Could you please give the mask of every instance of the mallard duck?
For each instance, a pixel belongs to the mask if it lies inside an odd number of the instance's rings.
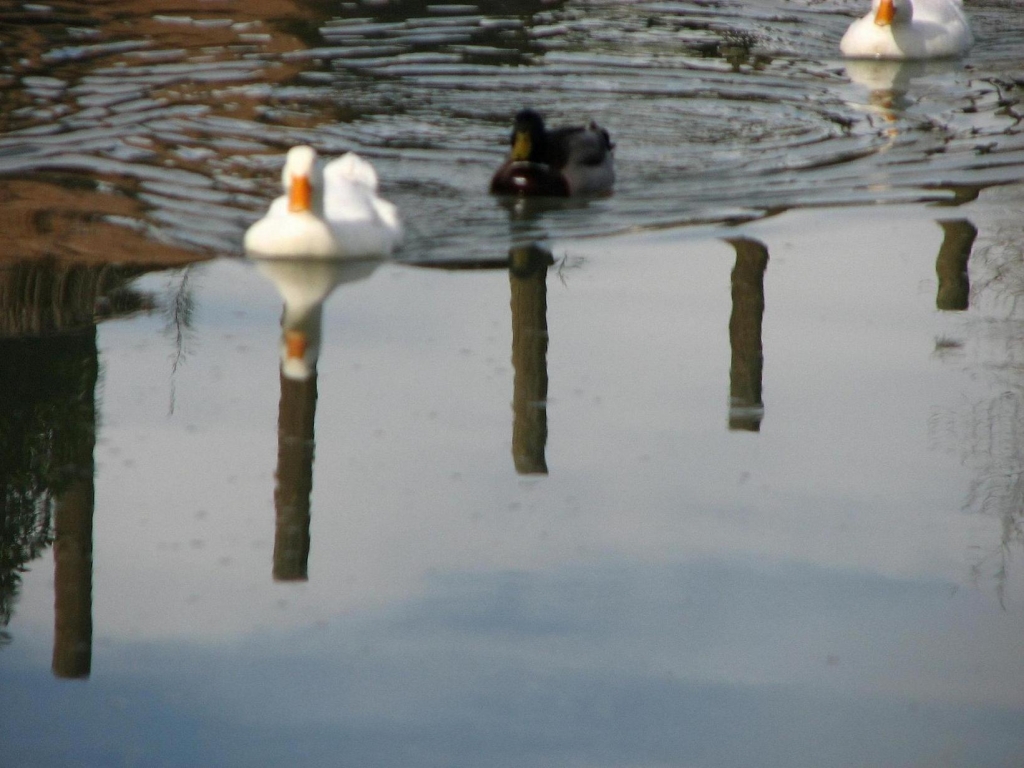
[[[614,184],[613,145],[607,131],[592,122],[586,126],[570,127],[547,130],[541,115],[530,109],[524,109],[515,115],[511,140],[511,153],[492,178],[490,187],[491,193],[538,196],[557,196],[596,195],[608,193]]]
[[[322,166],[314,149],[307,146],[297,146],[289,150],[282,174],[285,195],[273,201],[267,214],[248,229],[243,240],[245,249],[250,255],[267,258],[319,258],[340,259],[388,256],[402,239],[402,228],[395,205],[377,196],[377,175],[371,164],[352,152]]]
[[[846,57],[911,60],[957,57],[965,53],[973,43],[973,36],[962,6],[962,0],[873,0],[871,12],[851,24],[840,43],[840,50]]]

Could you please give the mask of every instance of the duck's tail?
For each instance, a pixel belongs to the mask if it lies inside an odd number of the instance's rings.
[[[378,187],[378,177],[373,165],[352,151],[333,161],[325,165],[324,172],[325,179],[329,185],[332,179],[342,179],[360,184],[375,192]]]
[[[373,200],[374,207],[378,216],[390,232],[392,245],[394,247],[398,246],[404,238],[404,227],[398,212],[397,206],[386,200],[375,197]]]

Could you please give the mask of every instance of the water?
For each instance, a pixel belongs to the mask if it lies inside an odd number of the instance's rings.
[[[273,195],[280,151],[304,141],[331,155],[355,148],[376,162],[412,233],[406,259],[472,257],[508,241],[507,229],[482,190],[503,152],[511,113],[526,103],[543,109],[552,123],[598,118],[619,142],[620,194],[592,205],[585,216],[571,211],[549,214],[541,228],[552,236],[601,234],[711,221],[743,221],[793,207],[900,199],[951,199],[955,187],[988,185],[1016,178],[1022,152],[1016,74],[1024,22],[1006,3],[978,4],[971,14],[983,42],[966,67],[959,63],[918,68],[848,67],[836,57],[835,42],[862,4],[854,2],[640,3],[434,5],[410,2],[351,6],[311,3],[263,19],[196,6],[193,12],[159,13],[126,23],[117,3],[105,4],[81,17],[50,10],[12,12],[0,170],[6,177],[43,173],[59,185],[94,188],[93,210],[126,217],[150,239],[217,254],[236,254],[243,229]]]
[[[0,188],[5,246],[0,268],[0,484],[6,489],[0,559],[0,765],[349,765],[1012,766],[1024,759],[1021,533],[1021,246],[1024,17],[1013,1],[968,3],[979,44],[965,61],[915,66],[849,65],[836,57],[838,39],[863,2],[270,3],[185,3],[24,4],[0,10]],[[241,235],[276,194],[282,151],[303,142],[331,156],[354,148],[374,162],[410,233],[395,263],[276,270],[239,259]],[[511,113],[531,103],[556,123],[597,118],[618,142],[616,194],[585,203],[508,206],[483,192],[505,149]],[[282,296],[329,298],[303,322],[320,345],[315,375],[303,381],[280,375]]]

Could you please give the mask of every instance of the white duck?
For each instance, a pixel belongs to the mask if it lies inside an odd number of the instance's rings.
[[[963,11],[962,0],[873,0],[871,12],[851,24],[840,43],[840,50],[846,57],[903,60],[913,60],[956,57],[964,54],[974,42],[968,21]]]
[[[297,146],[289,150],[282,174],[285,195],[274,200],[267,214],[248,229],[244,239],[244,248],[249,255],[266,258],[305,258],[350,259],[388,256],[401,241],[403,233],[396,206],[377,196],[378,177],[372,165],[352,152],[322,166],[314,149],[307,146]]]

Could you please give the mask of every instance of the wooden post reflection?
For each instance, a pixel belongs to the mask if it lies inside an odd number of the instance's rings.
[[[936,262],[936,271],[938,279],[938,288],[936,298],[936,309],[950,311],[962,311],[968,309],[969,305],[970,284],[968,274],[968,264],[977,230],[971,222],[965,219],[943,220],[938,221],[944,232],[944,238]]]
[[[761,242],[747,238],[736,238],[726,240],[735,248],[736,260],[731,276],[732,310],[729,325],[731,351],[729,430],[758,431],[763,418],[762,385],[763,354],[762,345],[762,322],[765,306],[763,281],[769,258],[768,250]]]
[[[92,568],[92,527],[94,507],[94,487],[91,462],[89,467],[80,467],[68,490],[55,503],[55,536],[53,546],[55,565],[55,628],[52,661],[52,671],[55,676],[63,678],[88,678],[91,670],[92,617],[91,612]]]
[[[92,630],[92,578],[93,522],[95,498],[94,485],[95,409],[95,387],[98,375],[98,357],[95,326],[81,335],[63,339],[63,343],[73,345],[82,377],[72,396],[77,400],[74,423],[64,424],[66,440],[55,453],[64,462],[54,504],[54,553],[55,625],[51,672],[59,678],[88,678],[91,670]]]
[[[512,359],[514,373],[512,455],[518,474],[547,474],[545,453],[547,434],[546,412],[548,381],[546,357],[548,342],[546,311],[546,272],[553,258],[549,252],[535,245],[512,248],[509,269],[511,292],[512,335]]]
[[[280,375],[281,396],[279,405],[277,482],[275,493],[276,527],[273,560],[273,577],[275,581],[304,581],[308,578],[307,565],[310,546],[310,500],[312,488],[312,472],[315,446],[314,439],[314,427],[317,393],[317,376],[315,369],[308,378],[300,380]]]

